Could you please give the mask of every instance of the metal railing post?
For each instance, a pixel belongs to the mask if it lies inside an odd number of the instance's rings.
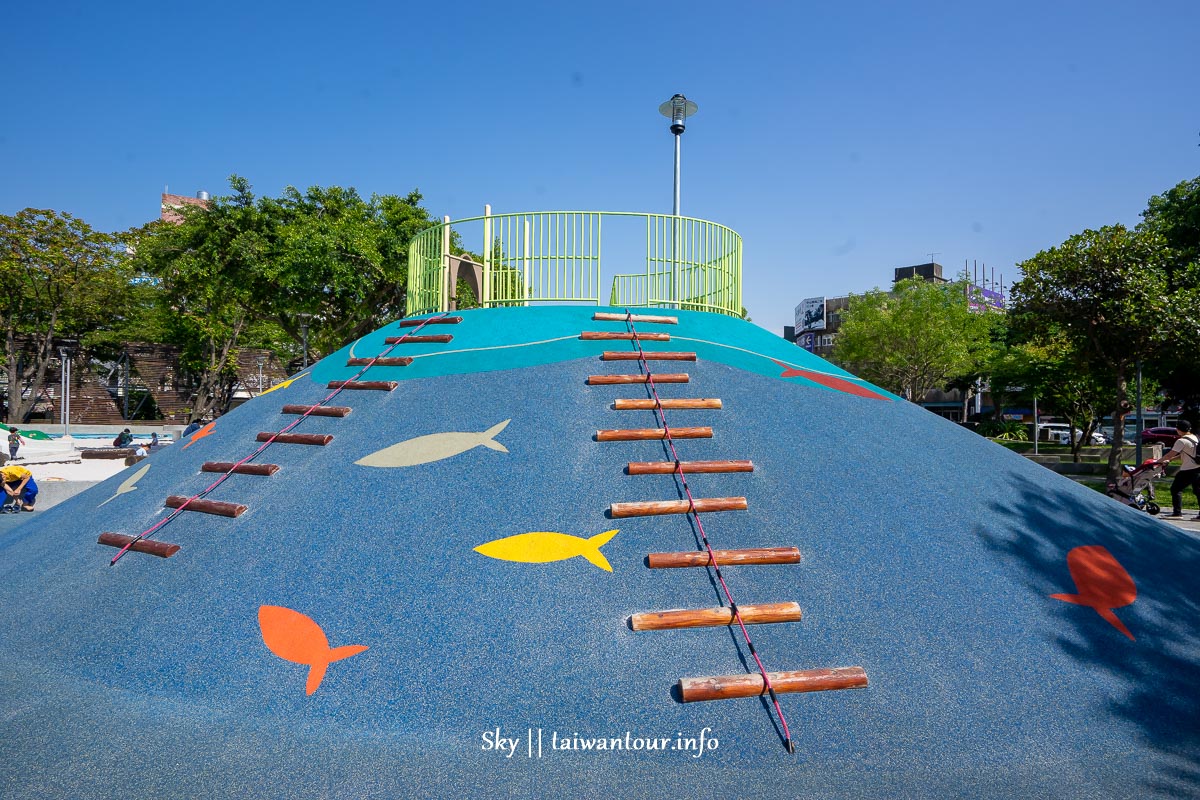
[[[522,273],[524,305],[528,307],[530,290],[529,280],[531,251],[531,225],[529,217],[523,218],[522,235],[522,255],[523,269]]]
[[[443,312],[449,311],[450,298],[454,296],[455,288],[451,283],[452,279],[450,269],[450,239],[451,235],[450,216],[443,216],[443,226],[441,240],[441,257],[440,261],[442,274],[441,287],[441,296],[438,303],[439,310]]]
[[[491,306],[493,296],[492,289],[492,231],[491,208],[490,204],[484,204],[483,236],[484,240],[482,254],[483,266],[482,273],[483,281],[481,305],[486,308]]]

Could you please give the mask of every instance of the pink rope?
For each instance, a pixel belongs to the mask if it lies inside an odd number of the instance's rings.
[[[756,650],[738,607],[717,563],[714,551],[704,529],[700,513],[696,508],[694,498],[690,490],[682,463],[676,450],[657,389],[639,337],[633,324],[632,313],[627,309],[627,323],[639,352],[639,361],[647,377],[647,383],[653,396],[656,411],[664,431],[664,435],[675,463],[676,471],[689,502],[689,512],[694,519],[700,536],[709,555],[709,564],[713,569],[746,642],[748,648],[758,667],[783,729],[786,750],[794,752],[787,721],[765,667]]]
[[[433,320],[448,316],[444,313],[425,320],[373,358],[354,375],[316,404],[311,406],[303,414],[280,430],[274,433],[253,452],[233,465],[228,471],[222,474],[210,485],[197,494],[190,497],[170,514],[148,529],[132,539],[110,561],[111,567],[136,543],[148,537],[181,514],[192,501],[203,498],[218,487],[235,472],[237,468],[251,461],[262,453],[280,436],[289,432],[310,416],[315,408],[324,406],[344,390],[345,383],[353,382],[367,372],[379,358],[385,357],[397,346],[410,336],[415,334]]]

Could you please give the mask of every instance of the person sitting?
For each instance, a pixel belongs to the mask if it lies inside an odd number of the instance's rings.
[[[152,433],[148,448],[151,452],[159,446],[159,441],[157,432],[152,432]]]
[[[7,464],[0,468],[0,479],[3,483],[5,494],[4,498],[6,502],[11,499],[13,503],[12,507],[14,511],[22,509],[26,511],[33,511],[38,489],[31,472],[25,467],[13,464]]]

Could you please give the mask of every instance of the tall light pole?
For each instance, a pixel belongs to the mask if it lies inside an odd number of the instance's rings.
[[[258,393],[261,395],[263,391],[263,373],[264,357],[262,356],[257,357],[258,377]]]
[[[674,194],[673,215],[680,216],[680,144],[681,136],[686,127],[686,118],[696,113],[698,109],[697,104],[686,99],[684,95],[678,93],[659,106],[659,112],[665,116],[671,119],[670,131],[674,136]]]
[[[63,436],[67,438],[70,434],[69,428],[70,410],[70,375],[71,369],[70,350],[64,347],[59,347],[60,354],[62,382],[61,398],[60,421],[64,426]]]
[[[680,170],[681,136],[686,127],[686,118],[696,113],[698,109],[696,103],[688,100],[681,94],[677,93],[659,106],[659,112],[671,120],[670,130],[674,137],[674,180],[672,234],[672,262],[671,305],[682,308],[682,298],[679,254],[680,244],[679,240],[680,192]]]

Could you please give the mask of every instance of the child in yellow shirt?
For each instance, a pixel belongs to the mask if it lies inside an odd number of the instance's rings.
[[[31,472],[24,467],[10,463],[0,468],[0,479],[5,490],[4,501],[12,500],[11,511],[16,512],[22,509],[26,511],[33,511],[38,489]]]

